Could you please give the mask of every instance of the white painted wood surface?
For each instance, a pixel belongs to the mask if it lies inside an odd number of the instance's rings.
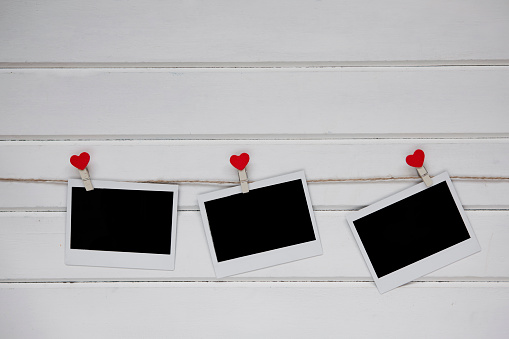
[[[35,284],[12,284],[0,290],[0,297],[4,303],[18,306],[2,313],[0,325],[6,337],[88,338],[92,337],[117,338],[201,338],[205,337],[224,338],[250,337],[255,338],[336,338],[345,333],[350,338],[430,338],[506,338],[509,334],[506,317],[509,310],[508,283],[414,283],[398,289],[389,296],[379,295],[372,283],[284,282],[270,284],[257,282],[241,283],[117,283]]]
[[[174,281],[203,280],[207,281],[216,280],[211,262],[199,213],[198,211],[183,211],[178,214],[179,227],[177,231],[176,271],[155,271],[112,268],[67,266],[63,264],[65,229],[65,212],[29,212],[2,213],[0,221],[4,226],[0,234],[0,263],[2,267],[0,279],[12,281],[64,281],[169,280]],[[323,247],[324,255],[222,279],[224,281],[247,280],[285,280],[372,281],[368,271],[345,220],[346,211],[316,211],[316,216]],[[509,211],[466,211],[482,248],[482,252],[419,279],[421,281],[509,281],[509,258],[507,254],[507,244],[509,240]]]
[[[507,338],[509,334],[509,179],[489,180],[509,177],[509,2],[504,0],[360,1],[147,1],[143,2],[9,1],[0,2],[0,178],[65,180],[79,177],[68,158],[84,150],[93,156],[88,168],[93,179],[141,181],[238,180],[237,171],[228,164],[230,154],[250,153],[249,180],[255,180],[303,169],[309,180],[416,177],[404,180],[310,183],[309,187],[325,255],[215,281],[196,202],[196,195],[228,185],[181,183],[175,272],[64,266],[65,183],[0,182],[0,337],[10,338],[269,337],[368,338]],[[414,169],[405,165],[405,156],[420,147],[426,152],[425,166],[432,176],[447,169],[451,176],[476,178],[453,180],[482,248],[482,252],[381,296],[373,284],[344,218],[348,211],[365,206],[419,181]]]
[[[374,0],[325,0],[235,1],[220,0],[170,1],[147,0],[142,3],[134,0],[123,1],[121,6],[113,0],[89,3],[73,0],[28,1],[4,0],[1,5],[0,36],[3,62],[23,63],[130,62],[138,63],[257,62],[327,62],[452,60],[473,62],[473,60],[509,60],[509,3],[504,0],[451,0],[447,1],[391,0],[381,2]]]
[[[507,110],[509,106],[509,67],[452,67],[398,67],[282,69],[224,69],[72,69],[32,70],[6,69],[0,72],[0,96],[4,117],[0,129],[1,135],[16,136],[48,136],[88,137],[92,136],[188,138],[198,135],[204,138],[244,138],[250,135],[282,138],[289,134],[294,140],[305,137],[361,136],[365,134],[374,137],[397,135],[405,137],[472,134],[489,135],[498,134],[505,135],[509,121]]]
[[[313,204],[317,209],[358,209],[420,181],[414,169],[406,164],[405,157],[419,147],[427,153],[426,166],[432,176],[447,170],[451,176],[509,177],[509,158],[503,155],[509,153],[509,142],[508,138],[468,139],[390,139],[264,140],[188,140],[42,141],[3,141],[0,149],[1,167],[0,178],[33,178],[65,180],[79,177],[74,167],[69,165],[69,156],[86,150],[92,157],[88,167],[91,177],[100,180],[132,180],[136,181],[163,180],[214,180],[231,181],[233,185],[238,183],[238,171],[229,164],[230,154],[250,153],[249,180],[256,180],[304,169],[308,180],[389,177],[415,177],[416,180],[379,182],[310,183],[310,191]],[[5,194],[0,196],[0,202],[4,209],[62,210],[66,205],[65,184],[18,183],[0,182],[0,187]],[[463,204],[468,208],[504,208],[509,205],[508,181],[456,180],[455,184]],[[179,209],[197,209],[197,194],[218,189],[226,185],[186,184],[180,187]]]

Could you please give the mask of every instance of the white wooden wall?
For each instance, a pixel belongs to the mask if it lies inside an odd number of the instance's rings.
[[[249,177],[255,180],[303,169],[309,180],[416,176],[403,159],[416,148],[424,148],[428,172],[435,175],[445,170],[455,177],[509,177],[509,2],[505,0],[378,0],[145,1],[1,0],[0,9],[0,178],[64,180],[80,176],[69,164],[69,156],[86,150],[93,156],[89,169],[93,178],[109,180],[236,180],[236,172],[228,163],[229,155],[244,151],[250,153]],[[382,296],[377,291],[345,221],[345,214],[414,184],[417,180],[309,183],[325,255],[217,281],[214,277],[195,196],[225,186],[206,184],[181,184],[179,205],[176,268],[175,272],[64,266],[64,225],[66,193],[64,183],[0,182],[0,338],[356,338],[509,338],[509,180],[459,179],[454,181],[483,251]]]

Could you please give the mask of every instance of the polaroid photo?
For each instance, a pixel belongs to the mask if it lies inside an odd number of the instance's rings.
[[[428,188],[424,183],[418,184],[347,216],[347,220],[369,270],[380,293],[384,293],[482,250],[480,246],[448,174],[445,172],[432,178],[434,184]]]
[[[239,186],[200,195],[198,199],[206,236],[216,277],[221,278],[315,256],[321,255],[323,252],[309,194],[304,171],[293,173],[250,183],[248,193],[242,193]]]
[[[69,179],[68,184],[65,260],[66,265],[76,265],[168,270],[174,270],[175,262],[175,254],[178,189],[177,185],[133,183],[91,180],[95,190],[86,191],[81,179]]]

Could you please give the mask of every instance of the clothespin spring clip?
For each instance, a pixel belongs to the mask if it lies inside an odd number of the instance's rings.
[[[79,155],[80,156],[76,155],[71,156],[70,161],[72,165],[78,169],[84,185],[84,186],[87,192],[88,191],[94,190],[90,176],[88,170],[86,166],[87,166],[90,160],[90,156],[87,152],[83,152]]]
[[[79,172],[86,190],[87,191],[93,190],[94,188],[92,184],[90,176],[87,168],[86,168],[82,170],[79,169]]]
[[[230,162],[238,171],[241,188],[242,193],[248,193],[249,191],[248,180],[247,174],[245,168],[247,165],[249,161],[249,156],[247,153],[243,153],[238,156],[233,154],[230,158]]]
[[[422,179],[427,187],[429,187],[433,185],[433,182],[426,169],[422,166],[417,168],[416,169],[419,175]]]
[[[424,167],[423,165],[425,157],[425,155],[423,151],[419,149],[417,149],[413,154],[406,157],[406,161],[409,166],[416,168],[418,174],[422,179],[427,187],[433,186],[433,182],[427,171]]]
[[[245,168],[243,170],[239,170],[238,172],[239,174],[239,178],[241,186],[242,193],[247,193],[249,192],[248,179],[247,174]]]

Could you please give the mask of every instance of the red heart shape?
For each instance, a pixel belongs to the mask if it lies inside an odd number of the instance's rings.
[[[413,155],[409,155],[406,157],[406,161],[408,165],[414,167],[418,168],[423,166],[425,155],[423,151],[419,149],[417,149],[414,153]]]
[[[90,155],[86,152],[84,152],[79,155],[80,156],[75,155],[71,156],[70,161],[73,166],[81,170],[84,170],[88,164],[90,160]]]
[[[235,168],[239,170],[243,170],[247,165],[249,161],[249,156],[247,153],[243,153],[238,156],[236,155],[232,155],[230,158],[230,162]]]

